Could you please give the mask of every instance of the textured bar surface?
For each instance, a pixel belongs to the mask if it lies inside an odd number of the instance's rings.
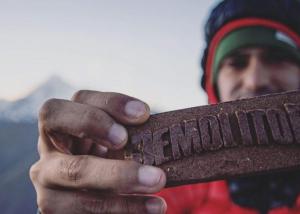
[[[167,173],[167,186],[171,186],[229,178],[285,170],[300,169],[300,91],[291,92],[269,95],[206,106],[196,107],[152,115],[147,123],[136,127],[128,127],[129,135],[129,142],[125,150],[124,158],[134,160],[144,164],[157,165]]]

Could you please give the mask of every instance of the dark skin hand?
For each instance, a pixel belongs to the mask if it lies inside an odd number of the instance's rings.
[[[106,155],[109,151],[120,150],[126,145],[128,136],[124,125],[136,125],[144,123],[149,117],[149,108],[147,104],[132,97],[116,93],[89,91],[79,91],[72,97],[71,101],[55,99],[48,100],[42,107],[39,114],[39,133],[38,148],[40,159],[30,168],[30,177],[36,190],[38,207],[41,213],[67,213],[165,213],[167,204],[159,197],[148,195],[159,191],[165,186],[166,180],[165,173],[159,168],[141,165],[132,161],[112,159],[107,159]]]

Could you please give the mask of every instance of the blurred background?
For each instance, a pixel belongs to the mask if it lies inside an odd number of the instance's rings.
[[[0,0],[0,135],[0,205],[1,213],[36,213],[36,202],[35,193],[28,175],[29,167],[38,157],[36,149],[37,139],[37,112],[44,101],[52,97],[69,99],[77,89],[88,89],[104,91],[116,91],[140,98],[149,104],[153,112],[160,112],[206,104],[206,97],[199,85],[199,78],[202,71],[199,66],[202,53],[204,47],[203,28],[204,23],[210,10],[217,1],[207,0],[102,0],[23,0]]]

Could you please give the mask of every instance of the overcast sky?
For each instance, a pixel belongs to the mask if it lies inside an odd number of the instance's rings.
[[[0,98],[12,100],[23,96],[53,74],[57,74],[70,83],[78,87],[106,91],[116,91],[129,94],[140,98],[162,110],[169,110],[205,104],[206,98],[199,86],[199,78],[200,72],[199,61],[203,48],[203,33],[202,28],[209,11],[216,1],[206,0],[86,0],[0,0]]]

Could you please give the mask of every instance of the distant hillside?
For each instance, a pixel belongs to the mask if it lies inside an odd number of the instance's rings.
[[[0,187],[1,191],[0,198],[0,206],[2,214],[22,213],[36,213],[36,198],[34,189],[29,178],[29,166],[38,159],[37,149],[36,149],[38,133],[37,132],[37,123],[26,123],[2,122],[0,124],[0,147],[1,145],[0,154]]]

